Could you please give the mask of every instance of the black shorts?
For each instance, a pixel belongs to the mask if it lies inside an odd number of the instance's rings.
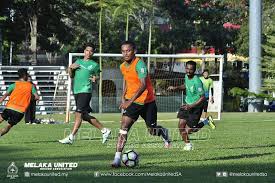
[[[196,128],[197,125],[200,120],[201,114],[202,114],[203,106],[199,107],[192,108],[191,110],[185,110],[181,108],[180,109],[178,113],[177,118],[186,120],[187,121],[187,125],[191,128]]]
[[[142,113],[144,108],[144,105],[140,105],[135,103],[132,103],[130,106],[123,111],[123,116],[127,116],[134,120],[135,121],[137,120]]]
[[[147,127],[154,128],[157,126],[157,106],[155,101],[152,102],[144,104],[144,107],[141,114],[141,117],[145,120]]]
[[[76,103],[76,112],[82,113],[85,112],[92,112],[92,110],[90,106],[91,94],[92,93],[79,93],[74,95]]]
[[[17,111],[10,109],[4,109],[3,113],[1,114],[2,118],[6,121],[8,121],[9,124],[13,126],[14,125],[15,125],[19,122],[21,121],[24,116],[24,113],[21,113]]]
[[[203,111],[206,112],[207,112],[209,100],[209,98],[206,98],[203,103]]]

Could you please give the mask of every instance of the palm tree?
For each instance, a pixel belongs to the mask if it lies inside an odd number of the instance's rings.
[[[121,15],[125,16],[126,14],[126,19],[125,36],[125,40],[128,40],[129,34],[129,20],[130,16],[134,17],[134,18],[136,17],[136,13],[142,9],[143,8],[148,9],[150,6],[151,5],[150,0],[142,0],[138,1],[134,0],[115,0],[114,3],[114,4],[116,7],[114,11],[113,16],[116,18],[120,16]]]
[[[87,7],[91,6],[95,6],[100,8],[99,15],[99,48],[99,52],[101,55],[102,51],[102,24],[103,18],[102,20],[103,12],[103,11],[110,8],[111,6],[110,2],[107,0],[96,0],[98,1],[90,0],[86,0],[85,4]],[[101,72],[100,72],[99,89],[99,113],[102,113],[102,72]],[[100,70],[102,71],[102,58],[100,55],[99,60]]]

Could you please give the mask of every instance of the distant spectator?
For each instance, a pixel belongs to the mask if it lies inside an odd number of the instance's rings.
[[[36,124],[35,116],[36,110],[36,100],[34,95],[32,95],[31,98],[30,103],[25,113],[25,123],[28,124]],[[36,86],[32,81],[32,79],[30,75],[28,77],[28,82],[29,82],[33,85],[37,92],[37,90]]]

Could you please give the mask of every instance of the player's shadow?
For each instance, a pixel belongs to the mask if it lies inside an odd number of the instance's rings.
[[[76,140],[83,141],[98,141],[103,139],[99,137],[95,138],[80,138]]]
[[[42,143],[56,143],[59,141],[57,140],[48,140],[46,141],[35,141],[23,142],[23,144],[32,144],[35,143],[33,144],[39,143],[37,144]]]
[[[27,151],[31,149],[31,148],[22,147],[18,148],[19,147],[5,146],[4,144],[0,144],[0,154],[4,153],[5,154],[6,152],[10,153],[14,152]]]
[[[190,141],[205,141],[209,140],[209,138],[189,138]],[[179,142],[180,144],[180,142],[184,143],[183,140],[179,139],[173,139],[175,140],[171,140],[171,142]]]
[[[78,138],[77,140],[83,141],[81,140],[86,141],[102,141],[102,137],[96,137],[94,138]],[[108,140],[112,140],[117,139],[117,137],[108,137]]]
[[[55,156],[56,157],[49,156],[45,156],[37,157],[37,156],[33,158],[33,161],[38,162],[48,161],[55,162],[62,162],[60,161],[66,162],[70,161],[71,162],[77,162],[82,163],[80,162],[95,161],[101,161],[112,160],[113,155],[113,151],[108,153],[102,154],[89,154],[79,155],[71,156],[73,155]],[[27,156],[21,156],[19,157],[13,157],[13,160],[16,161],[29,161],[31,157]],[[0,156],[0,159],[6,160],[9,159],[8,156],[3,157],[1,158]]]
[[[263,153],[261,154],[246,154],[231,156],[218,157],[212,158],[196,159],[198,160],[194,159],[187,159],[184,161],[209,161],[226,160],[234,160],[246,158],[253,158],[265,156],[274,154],[272,153]],[[174,160],[172,161],[168,161],[158,162],[157,164],[165,164],[174,163],[178,162],[178,160]],[[156,165],[156,162],[150,162],[152,163],[147,163],[146,166],[154,166]]]
[[[245,158],[254,158],[258,157],[265,156],[273,154],[273,153],[261,153],[256,154],[244,154],[240,155],[232,156],[219,157],[211,158],[203,159],[203,161],[212,160],[233,160]],[[201,159],[200,161],[202,161]]]
[[[259,148],[274,147],[275,147],[275,144],[270,144],[272,145],[262,145],[250,146],[244,147],[246,146],[238,147],[231,147],[217,148],[220,149],[248,149]]]

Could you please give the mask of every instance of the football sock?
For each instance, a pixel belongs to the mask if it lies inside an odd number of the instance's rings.
[[[185,144],[187,145],[185,146],[192,146],[190,142]]]
[[[116,152],[115,155],[115,159],[120,159],[121,157],[121,152]]]
[[[209,123],[208,119],[207,118],[203,119],[200,123],[198,123],[197,127],[200,128],[201,128],[205,125],[208,125]]]
[[[74,140],[75,136],[72,134],[70,134],[69,137],[70,140]]]
[[[106,128],[102,128],[101,131],[103,134],[107,132],[107,129]]]

